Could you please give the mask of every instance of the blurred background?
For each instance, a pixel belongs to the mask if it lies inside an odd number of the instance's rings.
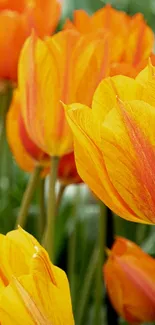
[[[78,325],[94,324],[92,316],[93,314],[93,300],[95,293],[96,284],[93,275],[95,273],[90,274],[91,288],[87,306],[83,318],[79,321],[79,306],[82,298],[80,295],[85,282],[85,275],[88,270],[89,262],[94,263],[95,270],[96,256],[91,254],[96,244],[98,236],[98,222],[100,210],[97,202],[91,193],[84,184],[79,185],[68,186],[66,190],[61,204],[56,222],[56,264],[66,271],[70,280],[74,314]],[[26,187],[29,175],[20,170],[13,158],[5,139],[5,128],[3,132],[4,139],[0,145],[0,150],[1,154],[0,159],[0,232],[4,234],[14,228],[23,193]],[[117,9],[126,11],[127,13],[132,14],[139,12],[143,13],[148,24],[155,30],[155,0],[114,0],[110,1],[90,0],[64,0],[63,15],[60,27],[67,16],[71,18],[73,10],[81,8],[85,9],[88,13],[92,13],[107,3],[111,3]],[[109,238],[107,234],[107,241],[109,240],[111,231],[116,235],[120,235],[132,240],[138,244],[148,253],[155,257],[155,238],[152,226],[140,225],[126,221],[114,215],[114,223],[107,226],[110,219],[107,210],[105,218],[105,227],[109,229]],[[26,229],[37,237],[38,232],[36,219],[39,213],[38,202],[40,195],[40,185],[38,187],[29,210],[29,214]],[[107,325],[105,311],[103,306],[102,315],[102,324]],[[121,318],[119,324],[126,324]],[[45,186],[47,186],[48,180],[47,178]]]

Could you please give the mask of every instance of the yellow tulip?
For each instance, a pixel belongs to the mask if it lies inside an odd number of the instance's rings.
[[[47,252],[42,248],[35,238],[20,228],[18,230],[12,231],[5,236],[0,234],[0,252],[1,256],[0,277],[0,321],[2,325],[14,325],[21,324],[25,325],[29,324],[34,325],[59,325],[60,323],[66,325],[73,325],[74,323],[71,304],[69,287],[67,278],[64,272],[50,262]]]
[[[67,117],[75,138],[75,154],[78,171],[81,177],[90,187],[97,196],[118,215],[128,220],[144,223],[155,223],[155,196],[154,192],[155,184],[155,135],[154,131],[155,119],[155,77],[154,68],[150,64],[146,69],[139,74],[135,80],[131,78],[123,76],[117,76],[104,79],[100,84],[95,92],[92,105],[92,109],[80,104],[73,104],[67,107]]]
[[[32,141],[40,148],[51,156],[58,156],[60,157],[73,151],[73,144],[72,133],[66,120],[64,110],[61,101],[67,104],[80,100],[84,104],[88,105],[92,102],[92,97],[97,86],[103,77],[108,76],[109,64],[109,42],[106,34],[103,40],[94,39],[84,36],[80,36],[79,32],[71,31],[63,31],[43,41],[33,34],[25,43],[21,52],[19,64],[19,89],[21,101],[21,108],[24,121],[27,132]]]

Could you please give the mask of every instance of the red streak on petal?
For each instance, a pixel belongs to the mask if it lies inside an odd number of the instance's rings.
[[[142,211],[151,221],[155,222],[155,152],[152,146],[134,120],[125,109],[123,103],[118,99],[119,106],[121,111],[128,134],[132,144],[135,151],[135,161],[133,161],[133,170],[136,178],[141,185],[141,187],[139,195],[142,201],[146,202],[147,211]]]
[[[65,55],[64,72],[62,76],[61,75],[62,81],[62,85],[61,100],[66,104],[68,104],[70,87],[70,72],[71,74],[70,68],[70,64],[72,52],[72,36],[69,35],[71,34],[68,34],[66,40],[66,51]],[[61,138],[64,130],[64,126],[66,122],[65,113],[61,103],[58,105],[61,105],[60,109],[58,111],[59,115],[58,117],[57,134],[58,138]]]
[[[127,261],[122,260],[121,258],[117,256],[113,256],[113,257],[130,280],[135,286],[138,290],[142,292],[142,294],[146,296],[149,300],[151,305],[155,308],[155,283],[150,277],[146,278],[146,276],[143,270],[139,269],[134,265],[133,265]]]
[[[30,138],[26,130],[23,119],[20,113],[19,116],[18,123],[19,127],[19,131],[22,143],[29,155],[30,153],[31,157],[40,162],[40,161],[45,160],[49,161],[49,156],[45,153],[38,147],[35,144]]]
[[[31,127],[31,122],[33,126],[34,114],[34,112],[36,108],[37,104],[37,84],[36,75],[35,58],[35,54],[36,36],[34,32],[33,31],[31,38],[29,47],[28,60],[28,71],[26,88],[27,100],[26,107],[27,105],[27,122]]]
[[[97,76],[96,82],[96,86],[94,90],[93,88],[93,93],[103,78],[107,77],[109,75],[110,61],[110,46],[109,35],[108,33],[105,37],[105,38],[103,46],[103,52],[100,64],[98,78]],[[99,43],[101,42],[100,40]]]
[[[4,286],[8,286],[9,282],[2,269],[0,267],[0,277],[4,285]]]

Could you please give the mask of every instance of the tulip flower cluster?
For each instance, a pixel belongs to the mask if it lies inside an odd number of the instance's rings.
[[[154,130],[155,120],[155,55],[153,54],[154,34],[140,13],[131,17],[124,12],[116,10],[108,4],[91,16],[82,10],[74,10],[73,21],[66,19],[62,30],[54,34],[60,18],[62,6],[60,0],[0,0],[0,51],[2,59],[0,63],[0,82],[11,85],[13,92],[11,103],[4,118],[7,141],[17,163],[22,170],[31,174],[22,202],[16,224],[25,226],[29,208],[39,177],[44,178],[49,175],[48,197],[46,203],[44,181],[40,181],[40,192],[43,191],[42,201],[38,209],[43,210],[43,226],[37,238],[42,237],[43,248],[37,240],[21,228],[0,236],[0,324],[5,325],[29,324],[40,325],[74,325],[74,321],[68,281],[64,272],[50,262],[49,256],[55,263],[55,225],[57,220],[59,204],[66,186],[83,182],[88,185],[92,192],[115,214],[129,221],[145,224],[155,224],[155,134]],[[101,309],[103,291],[101,287],[102,269],[106,288],[112,305],[116,312],[130,324],[139,325],[143,322],[155,321],[155,260],[144,252],[134,243],[122,237],[117,238],[111,249],[107,248],[108,258],[105,264],[103,260],[105,240],[102,239],[103,230],[108,232],[108,221],[104,229],[102,221],[99,227],[100,232],[99,249],[95,247],[99,261],[93,260],[94,265],[89,267],[80,301],[82,305],[77,325],[82,325],[82,318],[88,299],[88,280],[92,281],[97,264],[100,272],[97,272],[97,287],[102,290],[96,299],[95,311]],[[76,275],[69,272],[71,283],[71,291],[74,297]],[[74,250],[68,264],[74,274],[75,255]],[[75,250],[76,246],[73,228],[71,244]],[[60,182],[60,192],[56,195],[56,180]],[[0,88],[0,104],[6,90]],[[101,324],[99,319],[94,324]]]
[[[124,12],[118,11],[113,8],[108,4],[103,8],[94,13],[91,17],[85,11],[81,10],[76,10],[74,13],[74,19],[72,23],[68,18],[64,26],[65,29],[78,30],[80,33],[88,35],[95,32],[99,32],[100,40],[108,30],[108,34],[107,49],[110,53],[110,68],[109,73],[112,77],[112,75],[121,74],[131,76],[136,76],[137,72],[141,70],[147,64],[147,60],[150,55],[154,61],[154,55],[152,51],[154,40],[154,35],[152,31],[146,24],[144,20],[143,15],[139,13],[131,17]]]
[[[38,31],[38,25],[42,18],[41,11],[42,2],[39,7],[37,3],[33,2],[33,6],[28,3],[21,5],[20,12],[29,14],[29,21],[31,20],[32,35],[25,43],[21,52],[18,70],[18,88],[19,95],[15,94],[8,114],[7,125],[8,140],[13,153],[17,162],[21,168],[28,172],[32,172],[38,163],[45,169],[44,176],[49,172],[50,156],[66,157],[60,161],[60,180],[66,184],[77,183],[81,181],[76,170],[73,151],[73,142],[71,130],[67,123],[61,101],[67,104],[75,102],[79,102],[87,105],[91,105],[94,92],[100,81],[104,78],[110,75],[114,75],[120,72],[127,75],[136,75],[140,68],[145,64],[148,57],[150,56],[154,59],[152,51],[154,36],[151,30],[146,24],[142,16],[138,14],[131,18],[127,14],[119,12],[108,5],[103,8],[90,17],[84,11],[75,11],[73,24],[68,19],[64,26],[65,30],[43,40],[38,37],[48,36],[55,26],[55,21],[47,30],[48,22],[42,21]],[[49,12],[48,17],[51,13],[49,2],[58,13],[60,6],[56,1],[47,2],[47,6],[44,10]],[[12,117],[14,120],[14,131],[17,137],[12,137]],[[124,46],[126,37],[128,40],[128,46]],[[20,142],[19,146],[16,145],[16,141]],[[57,14],[54,18],[58,20]],[[126,47],[131,50],[126,51]],[[68,171],[66,180],[66,170]],[[87,29],[83,27],[87,25]]]

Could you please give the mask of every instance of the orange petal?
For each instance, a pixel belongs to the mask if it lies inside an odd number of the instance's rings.
[[[12,102],[7,115],[6,124],[7,139],[10,147],[17,163],[23,171],[31,172],[34,170],[35,166],[35,162],[32,158],[27,152],[22,142],[19,132],[18,120],[20,108],[19,95],[18,91],[15,91],[14,93]]]
[[[142,252],[138,254],[138,250],[135,255],[134,251],[125,253],[120,257],[117,252],[112,249],[112,253],[104,267],[104,272],[106,284],[110,298],[114,307],[120,315],[124,318],[130,323],[140,323],[145,321],[149,321],[153,320],[155,316],[154,309],[155,300],[154,297],[155,279],[154,274],[155,264],[153,258],[147,259],[147,255]]]
[[[0,13],[0,51],[2,59],[0,63],[0,78],[3,79],[10,79],[14,81],[18,80],[17,79],[17,66],[20,52],[23,44],[27,36],[25,27],[22,16],[19,13],[11,11],[3,11],[1,12]],[[10,49],[14,49],[11,54],[10,56]]]
[[[133,66],[137,66],[140,62],[148,58],[152,51],[154,42],[154,36],[153,32],[150,27],[147,26],[145,22],[142,14],[137,14],[131,18],[131,26],[128,37],[126,45],[126,49],[125,54],[123,60],[127,62],[129,62],[133,64]]]
[[[25,4],[25,0],[13,0],[15,1],[9,0],[2,1],[4,0],[0,1],[0,10],[11,10],[19,12],[22,12],[24,10]]]
[[[75,10],[73,14],[73,23],[68,19],[67,18],[66,22],[64,26],[64,29],[72,29],[77,30],[81,33],[88,33],[92,31],[93,31],[92,25],[91,23],[91,19],[87,13],[86,11],[82,10]]]
[[[40,0],[36,0],[32,1],[28,0],[25,5],[24,12],[25,18],[29,28],[28,34],[30,34],[33,27],[37,35],[41,37],[52,34],[55,30],[59,21],[61,13],[61,6],[59,1],[55,0],[44,0],[46,1]]]

